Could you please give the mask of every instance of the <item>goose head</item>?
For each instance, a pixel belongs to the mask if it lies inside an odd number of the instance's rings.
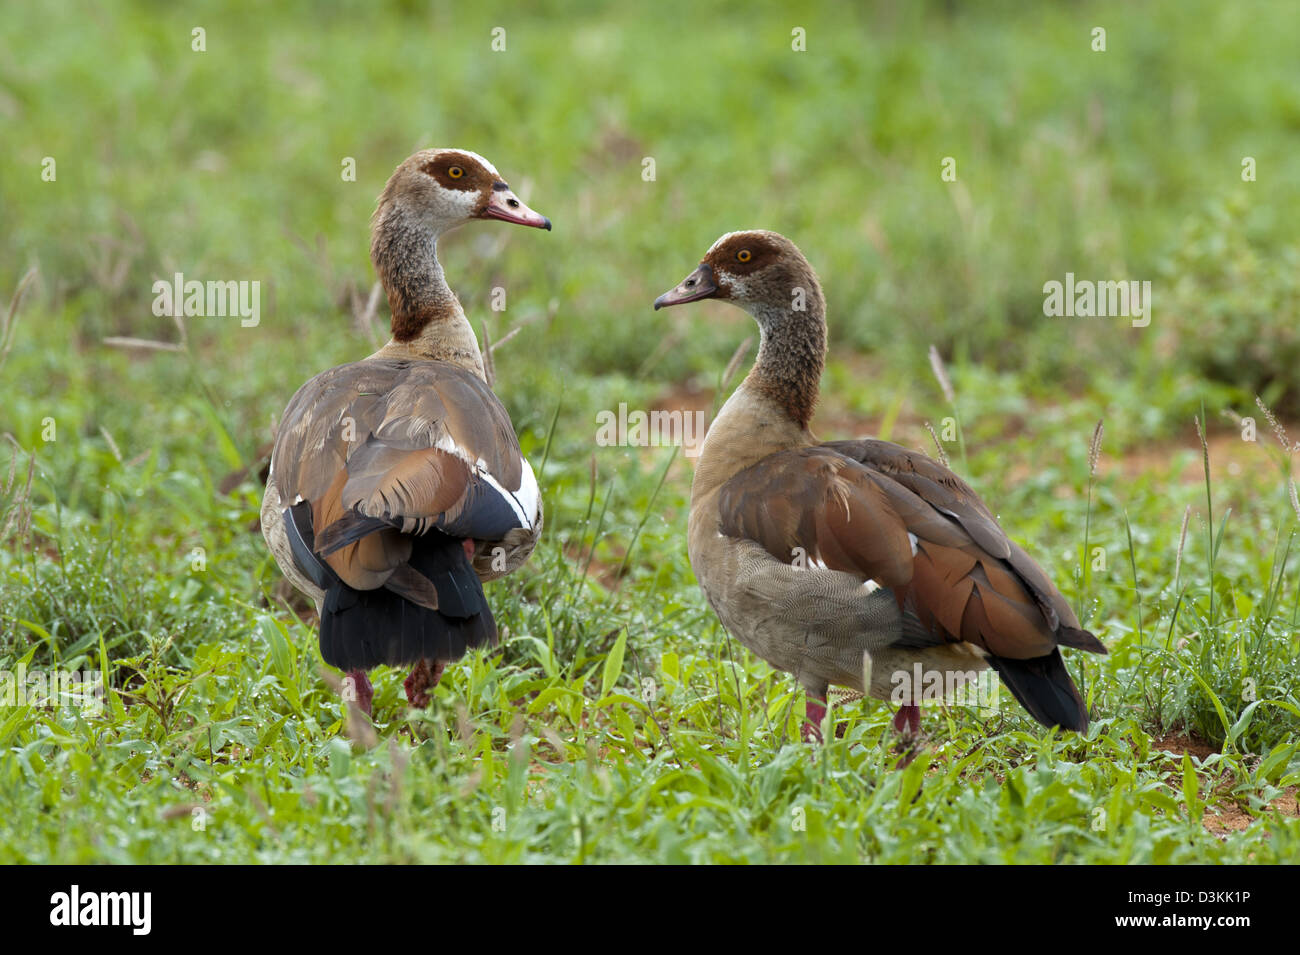
[[[382,191],[372,221],[370,258],[385,289],[392,314],[393,342],[409,348],[414,339],[421,338],[420,355],[461,362],[480,376],[483,371],[477,344],[454,293],[447,285],[435,250],[441,234],[475,219],[492,219],[549,230],[552,222],[520,201],[490,162],[476,153],[458,149],[428,149],[415,153],[398,166]]]
[[[792,241],[777,233],[763,229],[727,233],[720,237],[706,253],[699,266],[675,287],[657,298],[654,303],[655,309],[711,298],[730,301],[754,315],[762,325],[769,313],[810,312],[821,318],[821,290],[815,274],[805,258]]]
[[[495,219],[521,225],[551,230],[551,220],[527,207],[513,192],[493,165],[483,157],[465,149],[426,149],[414,154],[396,168],[380,197],[375,216],[376,226],[393,221],[423,228],[436,236],[475,219]]]
[[[698,267],[674,288],[654,301],[655,309],[710,298],[727,300],[746,310],[756,321],[760,330],[760,346],[753,370],[741,386],[763,394],[801,433],[807,430],[815,408],[826,351],[825,301],[817,275],[794,243],[778,233],[762,230],[725,233],[708,251]]]

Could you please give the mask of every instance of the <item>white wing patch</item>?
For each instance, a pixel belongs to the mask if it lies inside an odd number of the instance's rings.
[[[502,497],[514,512],[519,521],[519,526],[534,530],[539,498],[539,489],[533,472],[527,460],[521,456],[521,486],[517,492],[508,491],[494,478],[481,461],[476,464],[475,469],[476,474]]]
[[[482,465],[482,461],[475,461],[445,431],[432,446],[437,450],[451,454],[468,464],[477,469]]]
[[[521,454],[521,463],[522,469],[520,490],[515,495],[523,507],[526,518],[526,526],[535,530],[535,520],[540,508],[540,490],[534,474],[528,461]]]

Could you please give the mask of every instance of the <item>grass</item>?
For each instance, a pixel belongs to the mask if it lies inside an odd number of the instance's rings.
[[[618,13],[582,3],[507,15],[487,4],[161,7],[83,4],[7,11],[1,46],[0,294],[26,287],[0,326],[0,569],[0,669],[100,671],[110,686],[101,718],[68,706],[0,705],[0,862],[574,861],[1265,863],[1294,858],[1300,846],[1300,584],[1292,450],[1254,401],[1293,421],[1300,390],[1286,372],[1297,319],[1294,210],[1300,181],[1300,81],[1277,4],[1095,4],[950,10],[944,3],[805,9],[734,3],[704,14],[685,4]],[[1105,658],[1066,654],[1095,718],[1087,736],[1046,734],[1005,695],[996,715],[927,708],[928,746],[900,771],[883,702],[844,705],[845,737],[813,749],[798,742],[803,695],[724,634],[695,585],[683,544],[692,465],[668,449],[604,448],[593,443],[599,409],[717,405],[721,372],[753,326],[722,304],[652,313],[653,296],[677,283],[719,233],[759,224],[790,234],[820,271],[830,305],[833,351],[815,430],[825,439],[874,434],[934,453],[924,422],[960,422],[946,452],[1112,651]],[[319,658],[312,619],[288,595],[258,533],[260,455],[289,396],[310,374],[367,353],[385,318],[365,322],[367,220],[386,175],[414,147],[461,144],[486,154],[557,228],[548,236],[482,224],[449,238],[442,259],[468,313],[498,340],[498,385],[545,491],[547,534],[525,570],[488,588],[504,637],[501,648],[451,667],[427,711],[408,712],[396,670],[375,673],[375,725],[350,722]],[[1043,318],[1041,285],[1065,274],[1154,280],[1153,324]],[[173,274],[263,282],[262,324],[152,316],[152,281]],[[113,336],[161,340],[175,350],[110,347]],[[946,361],[952,396],[930,374],[932,343]],[[1087,46],[1097,22],[1109,30],[1105,55]],[[1258,158],[1258,181],[1240,180],[1241,155]],[[940,181],[941,157],[957,157],[958,182]],[[488,50],[494,25],[507,28],[507,53]],[[790,51],[792,26],[807,28],[808,52]],[[1098,418],[1106,423],[1097,462],[1089,447]],[[509,290],[505,313],[488,307],[496,286]],[[194,26],[206,28],[206,53],[190,50]],[[40,181],[45,156],[57,160],[57,180]]]

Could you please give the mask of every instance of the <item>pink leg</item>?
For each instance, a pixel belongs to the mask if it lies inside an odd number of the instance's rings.
[[[809,690],[806,700],[806,714],[805,721],[802,727],[802,737],[805,743],[820,743],[823,739],[821,726],[826,714],[826,699],[824,695],[818,695]]]
[[[405,689],[408,700],[413,707],[422,709],[430,703],[429,689],[436,687],[446,667],[445,661],[431,661],[422,658],[413,668],[410,674],[404,682]]]
[[[910,765],[920,749],[920,713],[919,706],[912,704],[905,704],[900,707],[893,720],[893,725],[900,738],[899,746],[904,749],[904,754],[896,766],[898,770]]]
[[[894,717],[893,724],[895,731],[904,736],[914,736],[918,734],[920,729],[920,713],[919,706],[912,704],[903,704]]]
[[[354,702],[358,708],[369,716],[372,712],[373,689],[365,670],[355,669],[348,672],[345,678],[344,699]]]

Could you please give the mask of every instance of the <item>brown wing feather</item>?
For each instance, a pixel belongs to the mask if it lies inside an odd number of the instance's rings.
[[[1048,624],[1063,644],[1105,654],[1105,648],[1093,635],[1081,629],[1073,611],[1036,562],[1018,545],[1007,537],[980,498],[960,477],[926,455],[877,438],[825,443],[821,445],[889,476],[958,522],[989,555],[1006,559],[1012,569],[1028,587]]]
[[[346,584],[356,589],[374,589],[385,584],[394,569],[410,558],[412,543],[395,529],[386,528],[330,553],[323,558]],[[346,511],[342,504],[341,492],[347,477],[346,469],[340,468],[326,491],[315,499],[309,499],[312,507],[313,527],[327,527],[343,517]]]
[[[885,441],[841,442],[778,453],[738,473],[720,491],[721,533],[754,540],[776,558],[790,562],[802,549],[811,560],[893,589],[901,609],[914,613],[937,640],[973,642],[998,656],[1020,659],[1042,657],[1063,642],[1105,652],[1101,644],[1082,630],[1064,600],[1039,567],[1006,536],[975,491],[938,463]]]
[[[470,477],[470,468],[466,462],[450,453],[434,448],[406,450],[389,446],[380,439],[372,437],[364,446],[353,454],[347,465],[348,480],[342,490],[343,505],[368,516],[399,516],[407,519],[406,533],[417,533],[423,529],[422,520],[440,515],[452,508],[464,496]]]
[[[756,541],[777,559],[792,563],[805,554],[831,568],[854,573],[867,566],[884,586],[904,586],[911,578],[911,565],[907,531],[888,505],[885,494],[860,467],[848,480],[841,475],[852,463],[837,455],[809,455],[796,451],[774,455],[734,476],[722,489],[720,501],[724,534]]]
[[[305,384],[292,399],[282,419],[273,455],[273,476],[283,501],[292,501],[298,495],[311,500],[326,492],[338,472],[372,436],[391,452],[424,452],[435,447],[460,449],[456,455],[471,463],[480,462],[506,490],[518,491],[523,475],[518,443],[506,411],[487,385],[474,375],[448,363],[423,361],[366,360],[328,370]],[[397,466],[393,458],[384,461],[389,468]]]
[[[1010,554],[1010,542],[976,492],[959,477],[926,455],[878,439],[864,439],[855,441],[830,442],[822,446],[860,463],[881,474],[889,477],[925,501],[928,506],[957,521],[970,537],[992,556],[1004,558]]]
[[[499,484],[511,491],[519,490],[523,476],[519,447],[507,413],[487,385],[471,373],[445,362],[369,360],[332,368],[306,383],[291,401],[283,417],[274,448],[272,474],[281,502],[290,503],[301,497],[312,504],[312,522],[318,535],[354,511],[369,516],[402,519],[402,526],[375,531],[323,557],[349,586],[363,591],[387,585],[423,605],[436,607],[436,598],[405,569],[413,544],[402,534],[423,532],[427,520],[465,506],[471,463],[481,463]]]

